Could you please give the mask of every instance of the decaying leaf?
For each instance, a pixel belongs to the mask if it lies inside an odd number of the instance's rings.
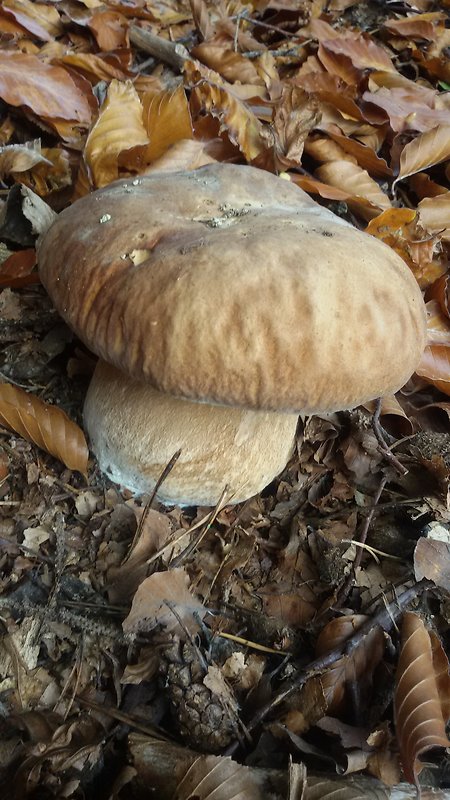
[[[165,572],[155,573],[143,581],[139,587],[134,597],[131,610],[123,623],[124,632],[130,634],[142,631],[150,631],[160,627],[167,632],[175,632],[184,639],[187,631],[194,633],[198,630],[199,624],[195,617],[201,619],[206,612],[205,608],[189,589],[189,578],[184,568],[178,568]]]
[[[85,476],[87,471],[88,450],[84,434],[78,426],[68,418],[66,414],[60,409],[45,403],[37,397],[22,390],[10,384],[0,384],[0,423],[11,429],[62,461],[69,468],[80,472]]]
[[[412,612],[406,612],[403,617],[401,650],[397,670],[397,682],[395,694],[395,711],[396,727],[404,773],[407,780],[417,785],[420,772],[423,766],[419,758],[434,747],[450,747],[450,742],[445,733],[445,726],[450,715],[450,687],[449,664],[441,643],[436,634],[428,631],[420,617]]]
[[[383,631],[375,626],[350,656],[345,656],[337,661],[321,678],[324,693],[327,700],[329,714],[337,713],[342,705],[346,691],[346,684],[357,682],[361,685],[364,679],[366,686],[370,684],[373,672],[383,656],[385,644]],[[316,646],[316,651],[318,656],[329,652],[339,646],[343,646],[346,640],[368,619],[362,615],[352,615],[334,619],[325,626],[318,639]]]
[[[421,537],[418,541],[414,553],[414,569],[416,580],[421,580],[425,578],[433,580],[436,585],[450,592],[450,540],[443,541],[433,537]]]

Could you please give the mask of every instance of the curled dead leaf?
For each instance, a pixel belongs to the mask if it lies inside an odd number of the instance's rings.
[[[44,402],[37,397],[21,389],[10,384],[0,384],[0,424],[4,425],[35,444],[62,461],[69,469],[76,470],[86,476],[87,470],[88,450],[84,434],[80,428],[60,409]]]
[[[394,703],[397,735],[400,747],[403,768],[406,779],[411,783],[418,784],[418,776],[423,766],[419,757],[434,747],[450,747],[450,742],[446,735],[445,726],[450,714],[450,687],[449,664],[441,643],[436,634],[428,631],[420,617],[413,612],[406,612],[403,617],[401,650],[397,670],[397,679]]]

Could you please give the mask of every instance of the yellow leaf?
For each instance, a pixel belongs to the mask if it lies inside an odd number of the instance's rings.
[[[95,186],[99,188],[108,184],[119,177],[118,159],[121,154],[135,147],[148,144],[148,137],[143,124],[142,117],[143,109],[137,93],[131,81],[120,82],[114,79],[109,87],[106,99],[101,109],[99,117],[88,137],[85,148],[85,160],[92,174]]]

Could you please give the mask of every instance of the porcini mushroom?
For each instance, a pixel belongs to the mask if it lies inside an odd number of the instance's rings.
[[[181,447],[181,456],[162,486],[161,500],[177,503],[214,505],[226,484],[235,503],[260,491],[285,465],[293,446],[297,415],[349,408],[399,389],[418,365],[425,343],[425,310],[419,287],[404,260],[380,241],[359,231],[318,204],[291,183],[251,167],[214,164],[190,172],[160,173],[116,182],[81,199],[61,213],[40,242],[38,252],[41,277],[60,314],[100,359],[85,404],[85,423],[102,470],[135,492],[151,491],[169,458]]]

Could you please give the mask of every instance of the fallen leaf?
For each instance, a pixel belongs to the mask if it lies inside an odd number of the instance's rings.
[[[448,661],[439,639],[435,633],[427,630],[421,618],[413,612],[406,612],[403,616],[400,654],[398,663],[394,702],[397,736],[399,743],[404,774],[408,782],[418,785],[418,777],[423,767],[419,757],[435,747],[450,747],[450,742],[446,735],[445,727],[450,715],[450,681]]]
[[[383,657],[385,645],[383,630],[375,625],[350,656],[344,656],[336,661],[321,677],[322,685],[328,708],[328,714],[337,714],[342,706],[346,695],[346,682],[358,683],[361,692],[363,684],[370,685],[371,677],[376,667]],[[351,615],[334,619],[325,626],[320,634],[316,644],[316,654],[320,657],[340,646],[344,647],[346,640],[367,621],[367,617],[360,615]]]
[[[184,140],[193,139],[192,125],[188,102],[183,87],[179,86],[173,91],[164,91],[151,95],[147,93],[142,97],[143,115],[143,123],[150,143],[142,150],[142,159],[146,165],[151,164],[163,155],[172,146]]]
[[[450,125],[443,125],[441,124],[418,136],[406,145],[403,149],[400,158],[400,169],[396,182],[403,179],[408,176],[426,169],[450,158]]]
[[[143,109],[138,95],[131,81],[120,82],[114,79],[109,86],[106,98],[100,110],[99,117],[89,134],[85,147],[84,154],[87,165],[91,171],[95,187],[100,188],[118,178],[119,170],[119,156],[134,147],[148,145],[148,137],[142,121]]]
[[[450,591],[450,541],[441,541],[430,536],[419,538],[414,552],[414,572],[416,580],[419,581],[426,578],[433,581],[437,586],[448,592]]]
[[[37,397],[21,389],[10,384],[0,384],[0,423],[27,439],[62,461],[69,469],[76,470],[86,475],[87,471],[88,449],[83,431],[60,409],[44,402]]]
[[[439,233],[440,237],[445,241],[450,241],[450,191],[444,194],[440,194],[434,197],[425,198],[419,203],[418,208],[419,218],[422,225],[426,230],[432,233]]]
[[[43,41],[50,41],[54,38],[63,34],[64,29],[58,12],[55,7],[46,5],[44,3],[32,2],[32,0],[3,0],[2,5],[2,12],[11,16],[27,31]]]
[[[426,347],[419,365],[416,370],[417,375],[421,376],[445,394],[450,396],[450,347],[443,345],[432,345]]]
[[[191,634],[198,632],[199,624],[196,618],[202,619],[206,611],[202,604],[191,592],[189,588],[189,578],[184,568],[178,568],[167,571],[155,573],[147,578],[141,583],[134,596],[131,610],[123,623],[123,629],[126,634],[130,634],[162,628],[166,632],[176,633],[184,640],[187,631]]]
[[[65,140],[71,142],[80,140],[80,130],[89,128],[91,120],[91,109],[87,99],[66,70],[61,67],[47,64],[34,55],[16,52],[2,51],[0,55],[0,95],[5,102],[14,107],[26,107],[43,120]]]
[[[318,168],[315,173],[320,181],[339,188],[355,198],[361,197],[368,202],[375,208],[382,210],[390,208],[392,203],[376,182],[364,169],[348,161],[339,160],[327,163]],[[351,203],[363,217],[370,220],[376,215],[367,209],[365,204],[358,205],[357,200],[351,201]]]

